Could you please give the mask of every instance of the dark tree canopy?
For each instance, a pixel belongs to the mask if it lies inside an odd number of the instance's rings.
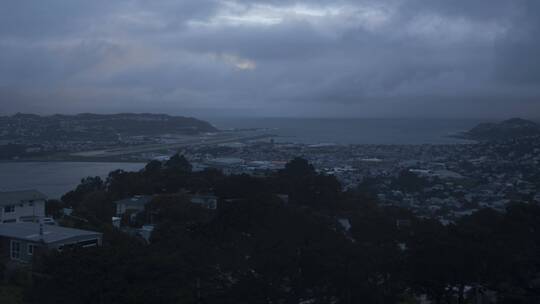
[[[285,169],[281,171],[282,174],[290,178],[299,178],[316,175],[315,168],[307,160],[300,157],[296,157],[290,161],[285,165]]]
[[[192,166],[183,155],[179,155],[178,153],[174,155],[165,163],[165,167],[167,170],[180,172],[184,173],[188,173],[192,171]]]
[[[415,303],[415,296],[424,295],[434,303],[464,304],[473,302],[476,290],[497,291],[499,303],[540,303],[540,208],[538,204],[511,204],[505,213],[483,209],[446,226],[433,219],[419,218],[409,211],[398,207],[382,207],[358,191],[343,192],[335,177],[317,173],[307,161],[296,157],[282,172],[264,178],[245,175],[225,175],[215,170],[192,172],[182,156],[174,156],[170,164],[152,161],[140,172],[112,171],[104,184],[99,178],[84,179],[78,187],[50,207],[51,213],[66,205],[74,207],[74,215],[86,221],[71,220],[72,226],[104,231],[104,247],[89,250],[71,249],[49,254],[36,261],[31,282],[17,283],[29,303],[299,303]],[[110,220],[114,212],[114,201],[136,194],[150,194],[155,196],[140,216],[140,221],[155,224],[150,245],[112,228]],[[190,202],[190,194],[212,192],[219,197],[218,210],[211,210]],[[399,178],[404,187],[416,187],[419,178],[404,172]],[[286,204],[275,194],[288,194],[290,203]]]

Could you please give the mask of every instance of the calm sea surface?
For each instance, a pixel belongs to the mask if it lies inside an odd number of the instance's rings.
[[[59,198],[65,193],[75,188],[83,177],[90,176],[100,176],[105,179],[109,172],[118,169],[122,169],[128,171],[135,171],[140,169],[145,165],[141,163],[101,163],[79,162],[16,162],[14,163],[0,163],[0,191],[12,190],[33,189],[39,190],[45,194],[50,198]]]
[[[301,118],[210,118],[206,119],[219,129],[236,128],[262,128],[261,132],[270,133],[280,136],[277,140],[283,142],[310,143],[314,144],[321,143],[352,144],[440,144],[463,143],[465,141],[448,136],[470,129],[481,121],[475,120],[425,119],[321,119],[311,118],[307,119]]]

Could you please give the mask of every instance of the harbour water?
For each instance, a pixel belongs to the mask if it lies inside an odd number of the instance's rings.
[[[140,163],[112,163],[90,162],[4,162],[0,164],[0,191],[31,189],[35,189],[41,191],[50,198],[59,198],[64,194],[77,186],[82,178],[89,176],[99,176],[105,179],[110,171],[118,169],[122,169],[126,171],[135,171],[143,168],[144,164]]]
[[[346,119],[292,118],[208,118],[207,120],[220,129],[249,129],[256,128],[263,132],[270,133],[278,136],[276,140],[282,142],[288,142],[314,144],[321,143],[350,144],[442,144],[465,143],[466,141],[450,136],[468,130],[481,122],[476,120],[438,119]]]

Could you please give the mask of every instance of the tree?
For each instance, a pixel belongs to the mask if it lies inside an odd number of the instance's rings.
[[[184,156],[177,153],[177,154],[173,155],[165,164],[165,168],[170,171],[182,172],[183,173],[188,173],[192,172],[192,166],[189,162]]]
[[[127,172],[123,170],[116,170],[109,173],[108,177],[105,184],[106,186],[106,191],[109,195],[112,200],[120,199],[132,196],[138,194],[145,194],[145,189],[152,189],[145,182],[144,178],[141,178],[140,172]]]
[[[76,189],[69,192],[62,196],[61,200],[68,205],[74,205],[82,201],[85,196],[93,192],[103,190],[105,186],[103,180],[98,175],[94,177],[87,177],[82,179],[80,183],[76,188]]]
[[[162,164],[160,161],[156,160],[153,160],[146,164],[146,165],[143,170],[144,175],[147,176],[157,177],[160,175],[162,168]]]
[[[289,193],[291,201],[301,205],[316,207],[330,207],[335,206],[340,197],[341,191],[341,185],[334,176],[329,176],[320,174],[318,175],[312,175],[297,179],[296,179],[290,183],[291,187]]]
[[[109,198],[106,192],[102,191],[96,191],[86,196],[82,202],[75,208],[74,212],[76,215],[87,219],[97,226],[100,226],[104,223],[109,224],[113,215],[115,214],[115,206]]]
[[[451,240],[448,234],[448,230],[438,222],[433,220],[424,220],[417,223],[413,228],[413,235],[407,243],[408,249],[408,256],[407,271],[409,274],[409,284],[417,294],[426,294],[437,304],[442,303],[444,299],[448,297],[451,291],[449,288],[452,282],[450,264],[450,260],[454,259]]]
[[[246,174],[242,174],[236,175],[227,176],[216,183],[215,190],[216,195],[223,198],[252,198],[269,196],[270,194],[264,180],[259,178],[253,177]]]
[[[189,197],[183,194],[170,194],[168,195],[160,195],[156,197],[145,207],[145,211],[147,219],[154,223],[163,224],[164,232],[171,231],[168,226],[195,222],[203,222],[207,220],[211,212],[207,209],[197,204],[194,204],[189,201]],[[157,237],[159,233],[155,233],[153,237]]]
[[[200,192],[212,192],[217,184],[225,178],[225,175],[220,170],[212,168],[208,168],[204,170],[197,172],[192,172],[188,180],[186,185],[189,190],[197,193]]]
[[[62,214],[62,209],[66,207],[66,206],[62,201],[56,200],[47,200],[45,206],[45,212],[47,216],[51,216],[55,218],[60,217]]]
[[[165,163],[163,175],[163,188],[164,192],[173,193],[178,191],[186,186],[191,175],[192,171],[192,167],[190,163],[186,160],[184,156],[180,156],[179,154],[175,154]]]
[[[296,157],[290,161],[286,164],[284,169],[280,173],[281,175],[286,177],[290,179],[307,177],[308,176],[312,176],[316,175],[315,168],[306,160],[300,157]]]

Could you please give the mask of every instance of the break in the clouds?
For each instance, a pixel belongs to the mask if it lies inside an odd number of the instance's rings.
[[[280,115],[339,116],[416,116],[499,117],[540,113],[540,2],[536,0],[437,0],[293,1],[263,0],[253,1],[177,0],[146,1],[142,0],[94,1],[59,0],[2,0],[0,6],[0,113],[20,111],[45,113],[94,111],[98,112],[145,111],[177,113]]]

